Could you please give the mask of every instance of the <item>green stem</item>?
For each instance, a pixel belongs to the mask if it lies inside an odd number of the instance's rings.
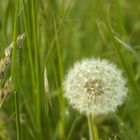
[[[36,96],[36,107],[37,111],[36,109],[37,113],[37,124],[39,128],[39,131],[41,131],[40,120],[40,102],[39,87],[39,72],[38,68],[39,70],[38,60],[39,62],[38,57],[39,59],[38,54],[39,49],[38,51],[37,35],[37,32],[36,23],[37,25],[36,21],[37,19],[35,9],[35,1],[31,1],[31,10],[32,14],[33,28],[33,36],[34,42],[35,56],[35,76],[36,84],[35,89],[34,89],[37,95]]]
[[[15,105],[16,119],[16,130],[17,140],[21,140],[20,129],[20,117],[19,108],[18,95],[16,91],[14,94],[15,101]]]
[[[92,119],[96,118],[94,117],[96,116],[92,117],[91,115],[88,116],[88,120],[89,134],[89,140],[99,140],[99,138],[98,131],[96,126],[93,122]]]
[[[14,86],[15,90],[16,89],[17,83],[17,77],[16,73],[17,69],[16,62],[16,55],[17,49],[16,45],[17,46],[16,42],[17,32],[17,24],[18,14],[18,10],[19,0],[16,0],[15,3],[15,10],[14,25],[13,35],[14,47],[12,57],[12,64],[11,73]],[[14,95],[15,104],[16,120],[16,130],[17,140],[21,140],[20,127],[20,117],[19,108],[18,95],[16,91]]]
[[[39,138],[42,136],[41,133],[41,126],[40,119],[41,121],[40,114],[40,108],[41,104],[40,100],[41,100],[39,93],[39,58],[38,54],[39,54],[37,38],[37,20],[35,9],[36,11],[35,5],[36,7],[36,1],[32,1],[28,0],[28,4],[30,8],[28,10],[27,8],[26,1],[24,0],[22,0],[23,8],[23,16],[25,29],[27,41],[27,46],[29,58],[29,61],[31,70],[32,88],[34,95],[34,102],[36,109],[36,123],[37,127],[35,129],[37,130],[37,134]],[[30,18],[28,17],[29,15],[30,17]],[[34,48],[32,48],[33,46]],[[34,49],[34,51],[32,50]],[[34,52],[34,54],[32,53]],[[35,58],[35,62],[34,60]]]
[[[89,140],[94,140],[94,137],[92,125],[92,120],[90,114],[87,119],[88,119],[88,123],[89,131]]]
[[[95,139],[95,140],[99,140],[98,130],[95,124],[93,122],[93,131]]]

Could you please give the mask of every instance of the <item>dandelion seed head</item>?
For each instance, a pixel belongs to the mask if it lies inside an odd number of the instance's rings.
[[[95,115],[102,114],[106,114],[109,112],[113,112],[118,108],[116,107],[120,105],[123,103],[127,93],[126,81],[123,77],[123,76],[122,72],[118,69],[116,65],[108,62],[107,60],[95,59],[85,59],[80,62],[75,63],[74,65],[68,72],[64,82],[64,89],[65,93],[64,95],[67,99],[70,104],[76,109],[82,113],[87,114],[85,115],[93,114],[97,114]]]

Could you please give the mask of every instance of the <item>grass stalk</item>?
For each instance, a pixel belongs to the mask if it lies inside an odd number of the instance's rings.
[[[19,106],[18,93],[16,92],[14,93],[15,101],[15,105],[16,119],[16,132],[17,140],[21,140],[20,126],[20,117]]]
[[[70,140],[70,139],[72,136],[72,134],[76,126],[76,125],[81,118],[82,117],[77,114],[74,121],[73,122],[67,137],[66,140]]]
[[[45,64],[44,62],[43,68],[45,68],[47,64],[48,67],[49,61],[50,60],[52,55],[54,51],[54,45],[56,41],[56,36],[54,36],[53,40],[52,40],[50,45],[49,48],[50,48],[47,55],[45,59]],[[64,13],[60,21],[59,28],[58,26],[57,32],[59,33],[61,29],[63,24],[64,24],[64,20],[66,16],[66,15],[68,12],[72,2],[72,0],[69,0],[69,1],[68,5],[64,11]],[[55,26],[55,25],[54,24],[54,26]]]
[[[62,53],[59,41],[58,32],[56,24],[56,23],[55,19],[54,22],[55,28],[54,26],[55,30],[56,42],[57,51],[58,59],[59,70],[60,80],[61,84],[63,80],[63,67],[62,56],[61,51]],[[65,107],[63,93],[62,87],[60,90],[61,90],[59,98],[59,104],[61,111],[61,121],[60,119],[61,126],[60,124],[62,131],[62,136],[60,137],[64,137],[64,123],[65,125],[64,120],[64,115]]]
[[[35,54],[35,70],[36,84],[35,88],[37,89],[34,89],[36,93],[36,102],[37,116],[37,122],[39,129],[39,131],[41,131],[40,120],[40,102],[39,87],[39,72],[38,68],[39,70],[38,60],[39,62],[38,58],[39,60],[38,53],[39,49],[38,51],[37,35],[37,28],[36,24],[37,24],[36,22],[37,20],[35,8],[36,4],[35,2],[37,1],[31,1],[31,4],[32,8],[31,6],[32,12],[31,10],[32,14],[33,29],[33,39],[34,37],[33,41],[34,40],[33,44],[34,42]]]
[[[19,108],[18,95],[16,91],[17,89],[17,77],[18,79],[17,74],[17,68],[16,61],[17,57],[16,59],[17,53],[17,49],[16,44],[17,46],[16,42],[17,32],[17,28],[18,24],[17,26],[18,16],[18,10],[19,0],[16,0],[15,3],[15,13],[14,24],[13,37],[14,43],[14,47],[12,57],[12,68],[11,72],[12,78],[14,85],[15,92],[14,96],[15,104],[16,120],[16,130],[17,140],[21,140],[20,127],[20,115]]]
[[[29,58],[30,67],[32,83],[32,87],[33,93],[34,93],[32,97],[33,97],[34,103],[36,107],[35,113],[36,119],[36,124],[37,128],[35,128],[37,131],[38,135],[39,135],[41,131],[40,116],[40,103],[39,86],[39,65],[38,49],[37,32],[37,23],[36,11],[35,5],[36,7],[36,1],[28,1],[29,7],[30,7],[28,10],[25,1],[26,0],[22,0],[23,9],[23,13],[24,25],[27,38],[27,46]],[[33,53],[34,50],[34,55]],[[35,63],[33,62],[35,61]],[[34,59],[35,57],[35,60]]]

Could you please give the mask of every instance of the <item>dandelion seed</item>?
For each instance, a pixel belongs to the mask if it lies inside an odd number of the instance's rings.
[[[95,115],[102,114],[106,114],[109,112],[113,112],[118,108],[116,107],[120,105],[123,103],[127,93],[126,82],[126,81],[123,77],[122,72],[118,69],[116,65],[110,63],[106,60],[94,59],[84,59],[83,61],[79,62],[76,63],[69,71],[65,79],[64,84],[64,89],[65,93],[64,95],[72,106],[80,112],[86,114],[86,115],[93,114],[97,114]]]

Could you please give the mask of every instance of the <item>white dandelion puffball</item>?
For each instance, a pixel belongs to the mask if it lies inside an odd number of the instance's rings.
[[[123,77],[122,72],[118,69],[116,65],[108,62],[107,60],[95,59],[85,59],[80,62],[77,62],[68,72],[64,82],[64,95],[65,97],[72,106],[80,112],[86,114],[86,115],[93,114],[97,115],[100,114],[106,114],[109,112],[114,112],[117,108],[117,106],[122,104],[126,96],[127,92],[126,81]]]

